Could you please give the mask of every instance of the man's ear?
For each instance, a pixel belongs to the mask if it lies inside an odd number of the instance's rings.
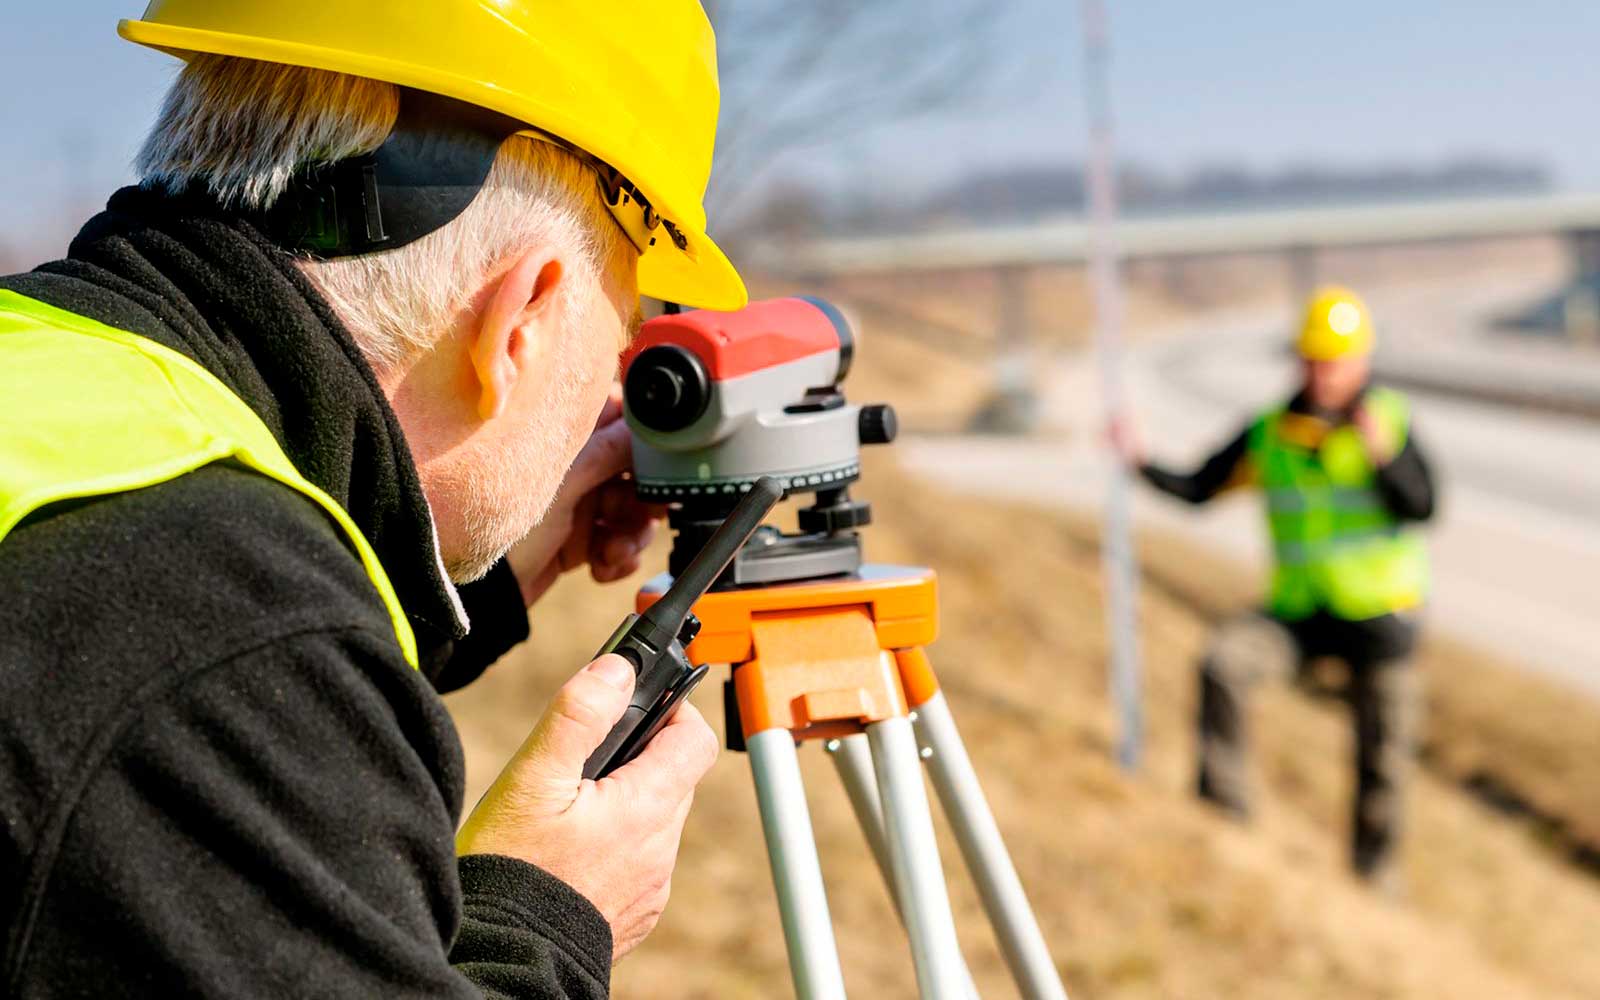
[[[545,247],[528,251],[491,284],[489,301],[481,314],[468,351],[479,384],[478,417],[489,420],[503,412],[521,375],[540,357],[548,343],[547,335],[560,326],[558,295],[565,273],[561,260]]]

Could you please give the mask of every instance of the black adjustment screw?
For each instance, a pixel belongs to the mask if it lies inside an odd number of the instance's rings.
[[[898,426],[896,414],[892,406],[888,404],[875,404],[862,407],[859,412],[858,423],[858,434],[861,445],[890,444],[897,436]]]
[[[701,630],[702,624],[698,617],[691,613],[685,617],[677,638],[682,645],[687,646],[694,640]]]
[[[851,500],[843,490],[826,494],[818,493],[818,504],[797,510],[797,522],[801,531],[808,534],[823,533],[830,534],[858,529],[871,523],[871,507],[869,503]]]

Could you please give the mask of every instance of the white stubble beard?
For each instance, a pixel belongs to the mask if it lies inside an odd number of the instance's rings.
[[[456,496],[465,550],[445,562],[451,579],[458,585],[480,579],[517,543],[542,522],[556,496],[566,472],[587,439],[592,417],[577,414],[593,379],[590,374],[592,347],[586,342],[577,350],[551,352],[552,364],[532,426],[517,434],[512,445],[496,449],[494,455],[476,455],[459,464],[441,485]],[[590,308],[583,308],[575,325],[580,337],[592,338],[597,335]]]

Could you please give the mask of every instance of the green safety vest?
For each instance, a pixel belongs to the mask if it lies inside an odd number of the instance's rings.
[[[1257,482],[1263,488],[1275,562],[1269,605],[1274,616],[1297,621],[1322,610],[1342,620],[1359,621],[1415,607],[1426,598],[1429,580],[1427,555],[1421,536],[1394,519],[1377,488],[1376,471],[1358,431],[1348,424],[1330,430],[1314,448],[1292,440],[1282,432],[1285,419],[1298,419],[1280,408],[1257,419],[1248,433],[1248,447]],[[1410,424],[1406,399],[1390,390],[1375,389],[1367,394],[1365,403],[1398,443],[1403,444]]]
[[[371,545],[337,502],[298,472],[261,419],[212,374],[184,356],[153,341],[0,288],[0,541],[27,515],[53,502],[116,493],[159,484],[219,460],[230,460],[292,488],[318,504],[344,532],[387,609],[405,661],[417,667],[416,640],[399,600]]]

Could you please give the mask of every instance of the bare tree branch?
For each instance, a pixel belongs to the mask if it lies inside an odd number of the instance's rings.
[[[993,97],[997,66],[1003,64],[997,40],[1001,17],[991,0],[808,0],[802,4],[776,0],[731,0],[707,5],[717,29],[723,100],[717,166],[708,195],[721,226],[729,224],[733,209],[751,195],[754,179],[788,152],[929,113],[979,106]]]

